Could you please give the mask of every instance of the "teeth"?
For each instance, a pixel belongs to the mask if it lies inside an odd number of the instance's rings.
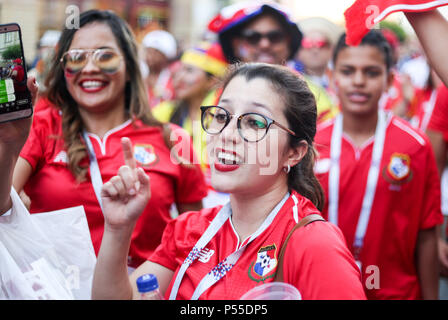
[[[97,88],[103,85],[103,83],[99,81],[84,81],[81,85],[83,86],[81,87],[88,88]]]
[[[223,163],[227,163],[236,164],[237,160],[237,157],[233,154],[222,152],[218,152],[217,158]]]

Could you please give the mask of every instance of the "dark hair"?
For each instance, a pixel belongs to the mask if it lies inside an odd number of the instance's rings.
[[[283,66],[260,63],[248,63],[242,64],[234,65],[230,72],[223,83],[223,91],[232,79],[237,76],[242,76],[248,81],[257,78],[261,78],[269,81],[282,98],[285,107],[283,111],[289,127],[297,136],[289,135],[289,144],[290,148],[298,147],[302,140],[306,141],[308,145],[308,152],[300,162],[291,169],[288,175],[288,186],[289,190],[295,190],[302,195],[312,201],[318,210],[322,210],[324,205],[324,196],[322,188],[314,173],[314,166],[317,153],[313,145],[314,137],[316,133],[317,110],[315,97],[304,80],[299,75],[288,68]]]
[[[392,50],[388,42],[384,36],[381,31],[375,30],[371,30],[364,36],[360,44],[361,45],[369,45],[377,48],[384,56],[384,60],[386,67],[387,72],[392,68],[393,64]],[[340,51],[348,46],[346,43],[346,34],[341,35],[335,47],[333,54],[333,63],[336,64],[337,57]]]
[[[61,34],[49,73],[46,79],[46,85],[48,89],[48,99],[62,111],[62,128],[64,141],[68,156],[70,170],[78,180],[83,180],[88,168],[80,165],[82,159],[87,156],[86,147],[82,140],[81,136],[84,125],[79,113],[77,104],[67,89],[64,72],[60,62],[62,55],[69,49],[77,29],[65,28]],[[148,125],[160,126],[162,129],[162,124],[155,119],[150,112],[146,88],[141,75],[138,58],[138,48],[133,34],[127,23],[111,11],[90,10],[80,14],[80,28],[93,23],[101,23],[109,26],[124,56],[126,71],[129,78],[125,86],[125,107],[132,120],[138,119]],[[163,131],[165,142],[169,141],[169,132],[165,132],[168,126],[164,126]]]

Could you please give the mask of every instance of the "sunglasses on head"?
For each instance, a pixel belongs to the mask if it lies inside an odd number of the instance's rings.
[[[250,30],[244,30],[241,34],[242,38],[244,38],[248,43],[252,45],[256,45],[264,38],[268,39],[268,40],[271,44],[275,44],[279,43],[285,39],[285,34],[283,31],[277,30],[272,31],[265,33],[260,33],[256,31]]]
[[[60,60],[64,70],[70,74],[75,74],[81,71],[87,64],[90,57],[93,63],[103,72],[108,74],[112,74],[118,71],[122,58],[122,57],[119,53],[112,49],[76,49],[65,52]]]
[[[310,38],[304,37],[301,44],[303,48],[307,49],[316,48],[320,49],[321,48],[328,47],[329,45],[328,41],[320,39],[315,40]]]

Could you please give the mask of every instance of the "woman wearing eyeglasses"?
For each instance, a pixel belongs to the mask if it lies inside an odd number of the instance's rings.
[[[102,184],[110,180],[124,163],[120,139],[127,136],[131,140],[133,153],[138,164],[152,180],[152,198],[137,224],[132,237],[128,260],[129,267],[136,267],[148,258],[159,244],[164,227],[171,218],[169,210],[172,204],[176,204],[179,212],[201,208],[201,200],[206,194],[206,186],[199,165],[183,164],[178,162],[194,162],[194,155],[188,134],[178,127],[164,126],[154,119],[149,112],[146,89],[140,74],[137,56],[137,46],[131,31],[124,21],[111,12],[91,10],[80,15],[80,29],[65,29],[61,36],[47,83],[49,100],[58,108],[50,108],[36,114],[30,136],[21,153],[14,175],[14,185],[17,191],[24,189],[31,200],[30,212],[42,212],[83,205],[85,209],[94,248],[98,252],[103,234],[104,222],[100,192]],[[179,148],[188,151],[182,155],[171,154],[170,150],[177,136],[181,136]]]
[[[255,63],[242,65],[233,70],[224,82],[219,106],[202,106],[202,127],[208,133],[207,145],[212,173],[212,185],[217,190],[230,193],[230,202],[226,205],[185,214],[171,221],[165,230],[162,242],[153,255],[128,278],[125,263],[133,228],[149,196],[148,188],[149,182],[135,167],[133,157],[129,155],[127,164],[114,179],[104,185],[102,195],[105,207],[105,231],[94,276],[93,299],[129,299],[138,297],[136,280],[141,274],[151,273],[156,275],[166,299],[238,299],[251,289],[261,284],[274,281],[279,263],[279,252],[292,228],[305,217],[319,212],[323,205],[323,192],[313,172],[315,154],[313,143],[316,127],[316,101],[304,81],[286,67]],[[315,221],[295,231],[289,239],[283,259],[283,281],[294,285],[305,299],[365,299],[359,271],[339,229],[324,221]],[[129,145],[125,139],[122,147],[128,155]]]

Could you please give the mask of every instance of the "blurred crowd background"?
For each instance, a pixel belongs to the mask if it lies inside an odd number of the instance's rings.
[[[126,20],[132,27],[140,42],[148,32],[157,29],[164,29],[173,34],[179,45],[179,51],[196,43],[203,38],[208,38],[214,36],[207,33],[207,25],[211,18],[217,14],[221,8],[234,3],[243,2],[242,0],[0,0],[0,23],[18,22],[22,28],[25,56],[28,66],[34,66],[41,54],[40,48],[50,46],[56,41],[57,33],[51,30],[61,30],[69,14],[65,12],[68,6],[73,5],[77,6],[81,12],[91,9],[110,9]],[[289,8],[293,19],[298,22],[304,19],[317,16],[325,18],[342,27],[344,26],[344,11],[355,1],[351,0],[324,0],[318,1],[294,0],[279,0],[274,1]],[[418,52],[419,48],[412,30],[401,12],[390,16],[387,20],[401,36],[399,58],[410,52]],[[439,10],[443,13],[448,11],[445,7]]]

